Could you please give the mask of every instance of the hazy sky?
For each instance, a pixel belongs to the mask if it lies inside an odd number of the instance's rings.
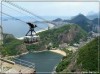
[[[85,15],[92,13],[98,13],[99,11],[99,2],[13,2],[13,3],[18,5],[29,10],[29,11],[33,12],[38,15],[43,16],[74,16],[80,13],[84,14]],[[10,9],[6,8],[8,7],[3,6],[3,11],[5,12],[16,16],[17,13],[15,14],[16,11],[14,11]],[[10,5],[6,3],[2,3],[10,7],[16,9]],[[18,10],[18,11],[23,13],[21,10]],[[25,13],[22,15],[29,15]]]

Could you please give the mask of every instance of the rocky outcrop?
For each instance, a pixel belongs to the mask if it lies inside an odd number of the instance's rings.
[[[28,52],[28,51],[25,44],[20,44],[22,45],[18,45],[16,48],[16,50],[17,50],[21,53],[19,54],[23,53]]]
[[[70,43],[74,41],[74,40],[78,35],[81,31],[81,29],[80,29],[76,26],[72,26],[69,30],[68,32],[62,33],[58,36],[58,38],[61,42],[62,43]]]

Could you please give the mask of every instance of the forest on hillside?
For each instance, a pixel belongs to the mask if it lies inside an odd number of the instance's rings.
[[[56,69],[57,73],[60,74],[63,72],[84,72],[82,71],[87,72],[98,72],[99,67],[99,63],[100,63],[98,60],[100,60],[100,54],[99,56],[100,50],[99,48],[100,44],[100,36],[98,37],[97,37],[82,47],[78,49],[79,50],[75,53],[69,52],[68,50],[67,54],[69,54],[69,55],[65,57],[64,56],[62,60],[58,65]],[[71,64],[72,68],[71,67],[69,71],[68,68]],[[75,61],[74,60],[76,60],[76,64]]]
[[[27,46],[28,51],[29,50],[33,49],[31,50],[35,50],[40,49],[41,51],[41,47],[43,49],[46,49],[46,47],[49,48],[49,44],[52,44],[51,48],[52,46],[52,48],[59,47],[59,44],[68,43],[66,44],[73,45],[75,43],[79,43],[81,39],[82,40],[86,40],[87,34],[87,32],[82,29],[82,28],[75,24],[67,24],[63,26],[58,28],[52,29],[48,29],[50,30],[44,31],[39,33],[40,39],[40,40],[39,44],[35,45],[37,44],[30,45],[32,46]]]
[[[68,24],[67,24],[63,26],[58,28],[52,29],[50,29],[46,31],[41,32],[38,34],[40,37],[40,41],[36,44],[29,45],[25,45],[23,41],[17,40],[13,35],[9,34],[4,34],[4,44],[1,46],[3,47],[1,51],[0,51],[4,56],[7,55],[15,55],[23,53],[23,51],[28,51],[26,50],[31,51],[32,51],[36,50],[35,51],[47,49],[50,49],[50,47],[55,48],[55,47],[59,47],[59,44],[67,43],[71,45],[75,43],[77,43],[81,40],[85,40],[87,35],[87,31],[86,33],[82,28],[75,24],[74,25]],[[19,47],[23,47],[25,50],[24,50]],[[49,46],[50,42],[52,46]]]
[[[92,41],[81,48],[80,47],[79,56],[77,60],[77,64],[82,66],[82,70],[89,71],[98,71],[98,66],[99,64],[97,63],[100,63],[98,60],[99,59],[100,61],[100,54],[99,56],[100,50],[99,48],[100,44],[100,37],[95,38],[93,41]]]

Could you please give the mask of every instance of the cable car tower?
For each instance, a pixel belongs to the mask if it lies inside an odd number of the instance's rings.
[[[0,45],[4,44],[3,43],[3,34],[2,25],[0,25]]]
[[[2,22],[2,11],[1,14],[1,19],[0,30],[0,45],[4,44],[3,43],[3,33]],[[1,3],[1,12],[2,10],[2,1]]]

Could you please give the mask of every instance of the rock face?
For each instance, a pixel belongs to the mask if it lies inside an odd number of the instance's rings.
[[[71,43],[76,43],[81,39],[83,39],[86,35],[87,33],[77,25],[73,24],[72,25],[70,24],[71,25],[66,25],[62,27],[50,30],[49,32],[49,30],[44,32],[40,33],[41,42],[42,44],[46,44],[46,45],[50,43],[50,42],[55,46],[53,47],[58,46],[60,45],[58,44],[66,43],[70,44]]]
[[[59,40],[60,39],[62,43],[68,43],[72,41],[76,36],[77,33],[79,32],[78,29],[76,31],[75,28],[71,28],[68,33],[63,33],[59,36]]]
[[[29,52],[28,51],[26,47],[26,45],[22,44],[20,46],[19,44],[16,48],[16,50],[17,50],[21,53]]]
[[[75,26],[72,26],[69,30],[68,32],[63,33],[58,36],[58,39],[60,39],[61,43],[70,43],[75,41],[73,40],[78,40],[79,36],[79,33],[80,35],[82,31],[79,27]],[[81,34],[80,37],[83,37]],[[76,43],[77,43],[77,42],[76,41]]]

